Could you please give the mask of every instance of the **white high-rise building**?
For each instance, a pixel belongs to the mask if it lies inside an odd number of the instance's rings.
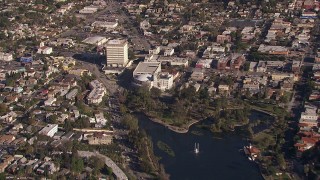
[[[127,65],[128,61],[128,44],[126,40],[121,40],[117,39],[115,40],[111,40],[107,42],[106,49],[106,56],[107,66],[110,67],[123,67]]]

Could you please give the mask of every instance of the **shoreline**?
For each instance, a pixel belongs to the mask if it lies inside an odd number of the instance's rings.
[[[159,119],[150,115],[147,114],[143,112],[150,120],[163,126],[174,132],[182,134],[188,133],[191,126],[203,120],[204,119],[198,120],[193,120],[189,123],[184,126],[186,127],[178,127],[173,125],[167,124]]]
[[[150,120],[163,126],[164,126],[170,130],[177,133],[183,134],[188,133],[191,126],[205,119],[207,118],[203,118],[199,120],[196,120],[194,119],[183,127],[178,127],[173,125],[167,124],[159,119],[160,118],[155,117],[144,112],[140,112],[147,116]],[[254,107],[252,107],[251,110],[258,111],[258,112],[266,114],[273,117],[277,117],[276,115],[270,112],[265,111]],[[239,125],[242,126],[244,125]]]

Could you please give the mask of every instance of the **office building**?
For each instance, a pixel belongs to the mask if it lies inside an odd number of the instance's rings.
[[[121,40],[117,39],[115,40],[111,40],[107,42],[106,49],[106,56],[107,66],[110,67],[123,67],[127,65],[128,61],[128,44],[126,40]]]

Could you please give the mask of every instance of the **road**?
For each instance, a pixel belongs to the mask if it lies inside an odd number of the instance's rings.
[[[118,91],[119,87],[115,81],[111,81],[107,79],[106,75],[101,71],[98,69],[97,65],[87,62],[82,62],[84,68],[88,70],[95,75],[98,80],[102,83],[103,83],[109,93],[109,95],[113,95],[114,94]]]
[[[108,157],[99,153],[99,152],[82,151],[78,151],[78,155],[81,157],[88,157],[95,156],[99,157],[99,158],[104,160],[106,165],[112,169],[112,171],[115,175],[118,180],[128,180],[128,178],[122,170]]]
[[[85,39],[87,37],[97,35],[105,36],[109,37],[113,37],[116,35],[115,34],[104,32],[97,33],[85,32],[83,30],[83,26],[85,25],[89,25],[89,26],[100,17],[104,16],[105,15],[108,17],[113,17],[113,21],[119,20],[118,21],[121,27],[122,26],[126,26],[122,28],[127,32],[128,36],[131,40],[133,46],[132,46],[135,51],[141,51],[145,50],[147,51],[149,50],[151,46],[146,37],[139,32],[138,28],[140,28],[134,25],[133,21],[128,14],[127,14],[121,9],[122,5],[120,3],[113,0],[108,0],[107,2],[107,6],[103,9],[94,14],[90,15],[87,15],[85,21],[82,23],[60,34],[60,37],[67,37],[74,36]]]

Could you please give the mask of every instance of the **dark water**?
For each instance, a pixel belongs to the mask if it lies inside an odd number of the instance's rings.
[[[160,163],[164,165],[167,173],[170,174],[170,179],[177,180],[210,180],[241,179],[246,180],[251,179],[262,179],[257,165],[247,159],[243,152],[239,151],[244,145],[248,145],[248,142],[242,138],[232,134],[223,135],[217,139],[214,135],[207,130],[205,130],[192,126],[189,132],[185,134],[181,134],[173,132],[162,126],[149,120],[144,115],[138,115],[140,128],[144,129],[152,139],[154,146],[155,155],[161,157]],[[175,157],[171,157],[159,149],[156,145],[158,141],[162,141],[169,145],[175,153]],[[195,141],[200,144],[200,153],[197,155],[193,153]],[[190,133],[193,131],[201,132],[201,136]],[[251,114],[250,119],[254,118],[258,118],[257,116]]]

